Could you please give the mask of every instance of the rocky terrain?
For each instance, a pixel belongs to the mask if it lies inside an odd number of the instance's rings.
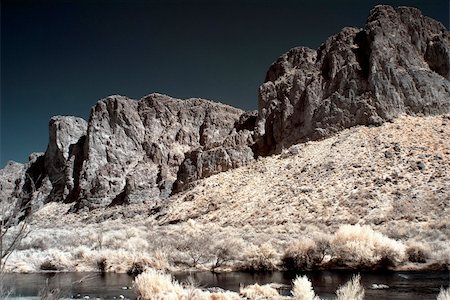
[[[104,260],[106,271],[127,272],[137,263],[167,270],[209,269],[214,265],[217,255],[223,258],[219,266],[219,270],[242,269],[285,268],[283,257],[288,251],[315,253],[319,243],[325,242],[326,256],[318,268],[327,268],[326,263],[337,257],[349,260],[343,266],[374,268],[381,259],[374,251],[387,251],[395,262],[391,268],[406,270],[446,268],[450,260],[450,219],[450,153],[450,115],[429,117],[401,117],[377,127],[360,126],[345,130],[327,139],[292,146],[281,154],[259,159],[249,165],[217,174],[202,180],[195,187],[162,200],[67,213],[71,205],[56,202],[48,203],[33,215],[31,231],[8,261],[8,268],[19,273],[51,268],[59,270],[88,271],[98,270],[98,263]],[[342,250],[342,238],[337,234],[349,225],[356,226],[356,232],[349,240],[348,249]],[[374,233],[363,226],[368,226],[383,236],[374,244],[367,242]],[[362,255],[360,265],[351,260]]]
[[[395,244],[395,262],[405,267],[405,248],[409,243],[420,242],[423,255],[437,263],[448,264],[448,221],[450,194],[449,162],[450,64],[450,34],[442,24],[421,14],[416,8],[377,6],[370,13],[364,28],[345,28],[315,50],[302,47],[291,49],[272,64],[259,91],[258,112],[246,112],[223,104],[201,99],[182,100],[159,94],[151,94],[138,100],[116,95],[101,100],[93,107],[88,121],[73,117],[54,116],[49,123],[49,142],[46,152],[32,154],[27,164],[10,163],[0,171],[1,196],[0,209],[6,214],[16,204],[35,209],[34,232],[22,246],[22,252],[11,258],[11,270],[21,270],[20,261],[32,248],[41,254],[33,270],[49,259],[48,249],[56,249],[68,261],[82,261],[83,255],[96,262],[88,266],[81,264],[61,268],[81,270],[98,267],[99,254],[91,253],[105,248],[135,252],[140,248],[153,259],[158,251],[186,256],[180,236],[202,240],[200,232],[232,238],[249,252],[270,254],[270,268],[280,266],[280,255],[291,241],[306,235],[314,242],[318,235],[335,234],[345,224],[370,225]],[[125,237],[111,238],[111,245],[103,246],[103,231],[113,235],[111,228],[126,232]],[[49,236],[45,246],[37,242],[43,235]],[[186,259],[178,258],[166,264],[173,266]],[[74,245],[83,246],[83,251],[73,252]],[[83,224],[84,232],[75,232]],[[203,265],[195,259],[193,266]]]

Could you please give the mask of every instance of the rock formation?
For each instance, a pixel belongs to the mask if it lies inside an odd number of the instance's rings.
[[[86,134],[87,124],[85,120],[75,117],[69,117],[55,116],[49,122],[49,141],[47,150],[45,154],[45,170],[52,184],[52,190],[49,196],[49,201],[58,201],[65,200],[71,193],[71,198],[75,198],[72,195],[76,193],[79,181],[80,164],[84,159],[83,154],[83,146]]]
[[[97,103],[91,112],[84,149],[87,156],[82,168],[80,180],[80,199],[90,206],[100,206],[136,202],[148,199],[169,196],[179,168],[189,151],[212,145],[220,145],[226,138],[243,112],[238,109],[222,104],[200,99],[181,100],[158,94],[152,94],[138,101],[119,96],[111,96]]]
[[[272,154],[299,142],[326,137],[342,129],[357,125],[377,125],[403,114],[437,114],[450,112],[450,34],[442,24],[421,14],[417,9],[404,7],[377,6],[371,11],[364,29],[346,28],[330,38],[317,50],[301,47],[292,49],[278,59],[268,70],[265,81],[259,89],[259,112],[245,112],[236,108],[202,99],[181,100],[158,94],[152,94],[137,101],[121,96],[111,96],[100,101],[92,109],[88,123],[76,117],[53,117],[49,124],[49,143],[46,153],[31,156],[29,164],[21,165],[12,163],[0,172],[2,199],[26,199],[26,204],[33,200],[37,205],[50,201],[75,202],[75,208],[92,208],[166,198],[172,194],[188,189],[197,180],[250,163],[258,156]]]
[[[450,110],[450,85],[449,68],[450,62],[449,33],[441,23],[422,15],[420,11],[414,8],[402,7],[395,9],[389,6],[377,6],[371,11],[364,29],[345,28],[337,34],[331,37],[317,50],[301,47],[292,49],[278,59],[268,70],[264,84],[259,88],[259,117],[258,121],[259,153],[264,155],[276,152],[293,144],[307,140],[323,138],[342,129],[357,125],[377,125],[390,120],[401,114],[434,114],[445,113]]]
[[[253,136],[257,115],[256,111],[252,112],[243,113],[235,124],[231,133],[220,143],[211,143],[187,153],[185,159],[179,169],[173,191],[175,193],[187,189],[189,184],[206,177],[235,168],[243,166],[254,160],[254,153],[252,147],[254,144]]]

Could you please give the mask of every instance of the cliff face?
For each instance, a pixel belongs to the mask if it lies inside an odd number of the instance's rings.
[[[139,202],[169,197],[173,193],[189,189],[196,180],[251,163],[258,156],[272,154],[299,142],[323,138],[343,129],[358,125],[379,125],[402,114],[423,115],[450,113],[450,34],[442,24],[423,15],[416,9],[403,7],[396,9],[389,6],[377,6],[371,11],[364,29],[346,28],[330,38],[317,50],[301,47],[292,49],[278,59],[268,70],[265,81],[259,89],[259,112],[247,112],[222,104],[200,99],[181,100],[158,94],[152,94],[137,101],[121,96],[111,96],[100,101],[92,109],[89,122],[73,117],[53,117],[49,124],[49,142],[46,154],[35,154],[26,165],[9,165],[0,172],[2,199],[34,201],[37,205],[50,201],[75,202],[75,208],[91,208]]]
[[[371,11],[364,29],[345,28],[337,34],[331,37],[317,50],[302,47],[292,49],[278,59],[268,70],[264,84],[259,88],[259,114],[258,127],[260,138],[259,145],[261,154],[277,152],[293,144],[307,140],[323,138],[342,129],[357,125],[377,125],[390,120],[401,114],[434,114],[445,113],[450,110],[450,78],[449,70],[450,62],[449,33],[442,24],[421,14],[418,9],[403,7],[396,9],[389,6],[377,6]]]
[[[187,153],[195,149],[201,149],[210,145],[219,145],[230,134],[243,111],[229,106],[200,99],[181,100],[158,94],[152,94],[138,101],[119,96],[113,96],[101,101],[93,108],[89,122],[84,150],[86,157],[80,176],[80,194],[78,198],[87,205],[92,206],[138,202],[154,198],[164,198],[170,195],[174,181]]]
[[[245,164],[253,159],[253,153],[246,143],[250,131],[241,128],[243,125],[239,118],[245,113],[236,108],[202,99],[193,99],[181,100],[158,94],[152,94],[137,101],[121,96],[112,96],[98,102],[93,108],[88,122],[76,117],[53,117],[49,123],[49,144],[45,154],[39,154],[25,166],[11,163],[0,173],[4,198],[17,199],[24,194],[25,181],[40,182],[36,188],[40,188],[41,181],[51,182],[51,187],[40,203],[51,201],[75,202],[75,208],[91,208],[114,205],[141,202],[146,200],[166,198],[172,193],[173,185],[178,175],[177,189],[181,190],[189,182],[227,169]],[[181,168],[190,164],[194,153],[203,153],[196,161],[199,165]],[[29,178],[24,174],[32,168],[36,174]]]

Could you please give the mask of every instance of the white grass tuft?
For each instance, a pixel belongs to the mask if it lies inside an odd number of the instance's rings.
[[[352,279],[350,280],[344,285],[339,288],[336,293],[337,295],[337,300],[363,300],[365,292],[363,287],[361,286],[360,281],[360,276],[359,274],[357,275],[352,277]]]
[[[436,299],[439,300],[450,300],[450,287],[446,289],[442,288],[441,288],[440,292],[437,297]]]
[[[244,287],[240,287],[240,295],[247,298],[248,299],[273,299],[274,297],[278,297],[280,296],[277,290],[273,288],[269,285],[264,285],[255,284]]]
[[[292,293],[295,300],[319,300],[321,299],[317,296],[316,296],[311,283],[307,276],[298,276],[293,282],[293,286]]]
[[[133,287],[138,295],[139,299],[146,300],[173,299],[182,299],[184,292],[182,286],[177,282],[172,279],[171,275],[167,274],[163,274],[162,272],[152,269],[148,269],[143,273],[139,275],[135,278],[134,285]]]

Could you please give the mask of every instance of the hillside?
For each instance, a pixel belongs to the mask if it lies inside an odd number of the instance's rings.
[[[201,181],[189,191],[174,195],[165,201],[113,207],[67,214],[68,204],[49,203],[35,214],[30,234],[23,242],[20,250],[13,254],[8,264],[13,271],[37,271],[49,260],[55,268],[65,270],[95,270],[103,257],[110,271],[126,272],[137,262],[163,269],[210,268],[218,249],[224,247],[230,250],[220,267],[237,269],[268,259],[267,265],[256,267],[282,268],[283,254],[299,242],[326,240],[331,244],[326,253],[332,257],[338,252],[332,244],[340,241],[334,235],[342,225],[353,224],[368,225],[376,231],[384,234],[383,240],[396,243],[398,259],[394,269],[441,268],[449,264],[450,252],[449,244],[450,174],[450,116],[420,117],[405,117],[378,127],[355,127],[323,140],[293,146],[279,155],[259,159],[249,165],[212,176]],[[405,255],[408,246],[421,250],[426,263],[412,264]],[[365,241],[372,233],[364,232],[353,239],[364,249]]]

